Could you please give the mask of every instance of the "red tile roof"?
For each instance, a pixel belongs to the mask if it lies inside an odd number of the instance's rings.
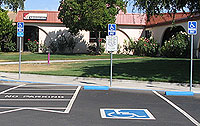
[[[34,11],[36,10],[32,10],[30,11],[19,11],[17,14],[17,18],[16,16],[15,22],[19,22],[32,23],[62,23],[58,18],[58,16],[59,12],[57,11],[36,11],[38,10]],[[43,13],[47,14],[47,20],[24,20],[24,16],[22,15],[25,13]]]
[[[144,14],[133,14],[129,13],[125,14],[121,13],[117,15],[116,24],[121,25],[132,25],[141,26],[145,26],[146,24],[146,15]]]
[[[168,13],[164,13],[163,16],[152,16],[148,22],[146,20],[146,14],[131,14],[129,13],[125,14],[122,12],[121,12],[117,15],[116,24],[120,25],[137,26],[141,26],[152,27],[156,26],[165,25],[172,23],[172,19],[174,19]],[[61,24],[62,23],[58,18],[59,11],[38,11],[32,10],[30,11],[20,11],[18,12],[16,17],[15,22],[36,23],[57,23]],[[47,20],[24,20],[24,13],[43,13],[47,14]],[[175,21],[178,22],[183,22],[188,20],[189,13],[186,14],[182,13],[177,13],[175,16]],[[198,18],[199,19],[200,19],[200,15],[196,15],[192,17],[191,20],[193,19],[194,20]]]
[[[33,10],[29,11],[19,11],[17,14],[17,18],[16,16],[15,22],[19,22],[32,23],[62,23],[58,18],[59,11],[36,11]],[[117,15],[116,24],[123,25],[147,25],[145,24],[146,16],[147,15],[135,14],[125,14],[121,13]],[[22,19],[24,18],[23,14],[26,13],[45,13],[49,16],[47,16],[47,20],[26,20]]]
[[[162,15],[153,16],[149,19],[151,20],[146,23],[146,27],[151,27],[163,25],[172,24],[173,18],[173,14],[171,14],[171,15],[167,13],[163,13]],[[190,13],[177,13],[176,12],[175,17],[174,19],[176,23],[179,22],[184,22],[190,20],[194,20],[200,17],[200,15],[196,15],[191,17],[190,19],[188,18],[190,15]]]

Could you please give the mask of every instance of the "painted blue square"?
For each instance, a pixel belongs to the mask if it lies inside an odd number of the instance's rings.
[[[144,110],[105,110],[106,117],[117,117],[132,118],[150,118],[146,113]]]

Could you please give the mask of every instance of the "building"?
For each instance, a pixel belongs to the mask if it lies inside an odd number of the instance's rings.
[[[148,23],[146,20],[146,14],[125,14],[120,11],[117,17],[116,21],[117,27],[117,32],[119,47],[122,47],[124,43],[124,40],[132,39],[133,40],[138,40],[142,35],[147,37],[152,35],[162,46],[163,41],[168,39],[172,34],[181,31],[187,31],[188,23],[186,23],[190,20],[196,20],[200,25],[200,16],[198,15],[191,17],[193,18],[187,19],[189,14],[179,13],[175,15],[175,26],[178,26],[173,29],[172,21],[172,17],[167,13],[162,16],[153,16]],[[56,40],[58,36],[67,31],[67,29],[58,18],[59,11],[19,11],[16,17],[15,22],[25,22],[25,36],[23,40],[23,48],[22,46],[23,51],[27,51],[26,42],[27,44],[28,39],[37,40],[40,44],[44,44],[48,45],[51,42]],[[73,53],[87,53],[87,48],[89,44],[93,43],[95,39],[93,31],[80,31],[80,36],[79,42],[75,48]],[[195,57],[199,57],[200,48],[199,50],[200,39],[199,36],[200,36],[199,32],[194,38],[194,47]],[[106,38],[106,33],[99,33],[99,38]],[[199,26],[198,31],[200,30]]]

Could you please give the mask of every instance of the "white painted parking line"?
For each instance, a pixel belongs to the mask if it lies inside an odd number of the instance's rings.
[[[39,88],[36,89],[32,88],[34,89],[26,88],[20,88],[18,89],[14,89],[17,90],[58,90],[59,91],[66,90],[70,91],[68,90],[77,90],[75,89],[49,89],[51,88],[45,89],[37,89]]]
[[[76,98],[81,88],[81,86],[77,87],[78,86],[74,87],[70,86],[71,87],[65,86],[58,86],[58,88],[54,88],[56,87],[52,85],[51,84],[49,88],[48,86],[50,85],[43,85],[39,86],[40,85],[36,85],[33,87],[28,87],[28,86],[24,84],[25,85],[21,85],[14,87],[13,87],[4,91],[0,92],[0,95],[3,95],[4,97],[5,98],[1,98],[0,101],[5,102],[48,102],[66,102],[68,103],[67,107],[48,107],[48,104],[47,107],[37,107],[31,106],[33,107],[27,106],[26,108],[26,105],[17,107],[12,104],[13,107],[6,106],[4,107],[0,107],[0,109],[13,109],[0,112],[0,114],[2,114],[14,112],[22,110],[34,110],[48,112],[56,113],[60,113],[64,114],[69,113]],[[55,90],[60,92],[49,92],[45,93],[46,90],[50,91],[54,91]],[[17,91],[23,90],[19,93],[17,92],[13,92],[9,93],[9,91]],[[24,92],[22,91],[26,91],[28,90],[32,91],[30,93]],[[66,91],[73,91],[74,93],[69,92],[68,94]],[[69,97],[69,96],[73,98],[66,98],[67,96]],[[36,91],[42,91],[40,92],[34,92]],[[39,103],[38,106],[40,106]]]
[[[0,101],[69,101],[72,99],[0,99]]]
[[[16,94],[19,95],[27,94],[36,95],[36,94],[39,95],[37,94],[44,95],[73,95],[73,93],[33,93],[29,92],[31,93],[5,93],[3,94],[10,95]]]
[[[68,104],[68,105],[65,111],[63,112],[68,113],[69,113],[76,98],[81,88],[81,86],[79,86],[73,96]]]
[[[65,87],[65,85],[25,85],[27,86],[23,86],[26,87]]]
[[[33,108],[46,109],[50,109],[63,110],[67,108],[63,107],[38,107],[31,106],[27,107],[0,107],[0,109],[13,109],[26,108]]]
[[[1,92],[0,91],[0,95],[6,93],[7,92],[15,89],[15,90],[20,87],[27,85],[25,84],[21,85],[19,85],[8,89]]]
[[[154,95],[155,94],[165,101],[177,110],[190,120],[191,122],[197,126],[200,126],[200,123],[196,120],[190,115],[182,109],[172,102],[160,94],[156,91],[153,91]]]

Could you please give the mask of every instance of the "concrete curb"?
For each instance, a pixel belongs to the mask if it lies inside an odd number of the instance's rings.
[[[165,95],[170,96],[194,96],[194,93],[192,92],[183,92],[171,91],[167,91],[166,90]]]
[[[109,87],[107,86],[84,86],[83,89],[86,90],[109,90]]]

